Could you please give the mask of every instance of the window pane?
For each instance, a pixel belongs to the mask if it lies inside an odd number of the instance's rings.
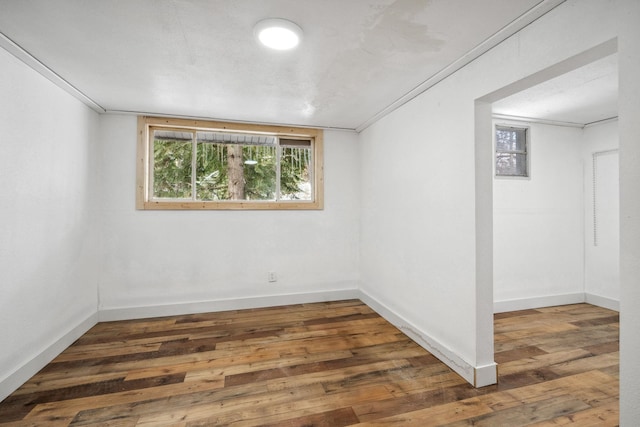
[[[508,128],[496,128],[496,151],[511,151],[526,152],[526,129]]]
[[[191,168],[192,154],[192,134],[188,132],[158,131],[154,131],[154,136],[153,153],[154,157],[153,170],[153,198],[192,198],[191,180],[192,174]]]
[[[526,156],[525,154],[503,153],[496,153],[496,175],[519,176],[527,176],[527,167]]]
[[[292,146],[283,146],[281,157],[281,198],[284,200],[312,200],[311,169],[311,149],[310,142],[307,141],[308,148],[301,143],[302,147]]]
[[[196,198],[199,200],[224,200],[228,199],[228,187],[226,171],[226,150],[224,144],[207,144],[197,143],[196,171]]]
[[[196,192],[198,200],[275,200],[276,194],[276,139],[272,136],[242,134],[215,132],[198,132],[197,136],[198,140],[196,159]]]
[[[244,146],[242,155],[244,167],[245,189],[245,195],[247,200],[276,200],[276,146]]]

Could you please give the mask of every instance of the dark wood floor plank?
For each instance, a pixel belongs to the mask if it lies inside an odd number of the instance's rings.
[[[618,427],[619,423],[619,402],[615,401],[602,406],[597,407],[566,415],[560,416],[551,421],[544,421],[532,424],[528,427],[551,427],[564,426],[587,427]]]
[[[339,427],[348,426],[360,422],[354,413],[352,408],[348,407],[349,408],[342,408],[317,414],[279,421],[274,424],[264,424],[264,427],[306,427],[310,426],[319,427]],[[204,427],[206,424],[200,424]],[[198,425],[195,423],[194,427]]]
[[[541,349],[535,346],[525,346],[527,347],[522,347],[495,353],[494,359],[496,363],[501,364],[516,360],[542,355],[548,353]]]
[[[252,426],[442,425],[461,426],[576,425],[585,426],[616,426],[619,418],[619,316],[615,312],[586,304],[539,308],[495,315],[495,359],[498,364],[499,384],[476,389],[359,300],[341,301],[102,323],[96,325],[7,399],[0,403],[0,426],[207,426],[211,425]]]
[[[463,421],[445,424],[448,427],[462,427],[471,425],[479,427],[512,426],[525,426],[542,421],[550,421],[562,416],[576,413],[580,411],[592,409],[590,406],[570,395],[561,396],[525,404],[499,411],[468,418]]]
[[[356,426],[378,426],[382,425],[391,426],[413,426],[417,427],[432,426],[438,426],[479,416],[479,415],[492,413],[491,409],[477,398],[475,397],[453,402],[451,402],[427,408],[412,411],[389,417],[377,419],[358,424]]]
[[[102,395],[98,395],[62,401],[39,404],[24,418],[29,421],[40,420],[46,420],[52,417],[75,417],[80,411],[122,404],[129,404],[135,407],[142,402],[163,398],[169,396],[173,397],[186,395],[190,396],[195,393],[206,392],[223,388],[223,382],[219,382],[184,383],[172,384],[137,390],[112,393],[107,396]]]
[[[353,408],[358,417],[362,421],[369,421],[377,419],[386,418],[408,412],[440,405],[447,402],[455,402],[488,393],[496,389],[492,387],[486,387],[481,389],[477,389],[470,387],[464,381],[460,381],[453,385],[434,387],[426,391],[416,388],[414,393],[407,393],[388,399],[365,404],[355,405]]]
[[[515,311],[507,312],[496,313],[494,316],[494,320],[498,320],[529,315],[539,315],[541,312],[535,309],[527,309],[523,310],[519,310]]]

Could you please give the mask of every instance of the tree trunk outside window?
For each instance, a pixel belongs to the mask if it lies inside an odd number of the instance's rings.
[[[228,184],[229,200],[245,200],[245,191],[244,168],[242,152],[244,148],[240,145],[229,144],[227,148]]]

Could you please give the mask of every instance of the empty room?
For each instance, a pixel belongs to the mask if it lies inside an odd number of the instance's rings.
[[[640,143],[640,2],[633,0],[142,0],[138,1],[0,0],[0,219],[0,426],[135,425],[331,426],[352,425],[637,425],[640,415]]]

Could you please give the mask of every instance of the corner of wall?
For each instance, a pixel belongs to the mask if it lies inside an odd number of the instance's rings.
[[[554,295],[526,298],[522,298],[498,301],[494,301],[494,313],[498,313],[547,307],[583,303],[585,302],[585,294],[581,292],[577,293]]]
[[[54,341],[12,373],[8,375],[0,381],[0,401],[2,401],[27,381],[61,353],[75,341],[90,329],[98,323],[98,312],[92,314]]]
[[[468,382],[475,387],[481,387],[497,383],[497,371],[495,363],[483,366],[475,366],[462,358],[449,348],[427,334],[402,316],[398,314],[381,302],[361,289],[360,292],[360,299],[384,318],[417,343],[452,369]]]
[[[589,293],[585,293],[585,302],[597,306],[611,310],[619,312],[620,310],[620,301],[598,295],[593,294]]]

